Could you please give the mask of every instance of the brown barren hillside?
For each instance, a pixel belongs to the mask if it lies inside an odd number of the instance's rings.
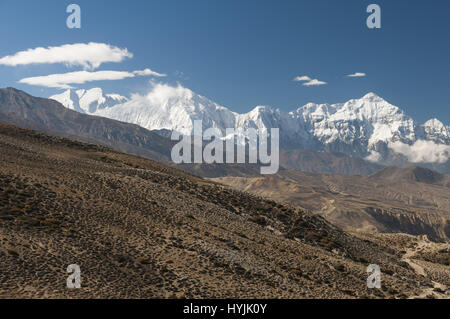
[[[360,158],[347,156],[343,154],[337,154],[322,152],[318,152],[306,150],[300,150],[280,150],[280,166],[290,170],[297,170],[310,173],[335,174],[362,175],[370,175],[383,167]]]
[[[378,238],[359,238],[344,232],[319,217],[311,215],[294,206],[279,203],[225,187],[147,159],[121,153],[103,147],[51,136],[0,123],[0,297],[115,298],[167,298],[172,297],[229,298],[404,298],[418,296],[434,285],[431,279],[417,274],[411,266],[403,261],[401,252]],[[372,263],[380,265],[382,272],[382,289],[368,289],[366,267]],[[82,288],[66,289],[67,267],[70,263],[81,266]],[[433,292],[436,297],[446,297],[445,293]]]
[[[370,176],[355,176],[312,174],[295,171],[281,171],[274,176],[252,178],[238,177],[227,177],[212,179],[231,186],[236,189],[243,190],[259,195],[297,205],[322,216],[331,222],[349,231],[375,231],[391,233],[408,233],[414,235],[426,235],[436,240],[448,241],[450,237],[450,189],[447,185],[448,175],[439,174],[426,169],[416,167],[403,169],[397,168],[386,168]]]
[[[393,182],[418,182],[422,183],[438,185],[443,186],[450,187],[450,174],[442,174],[423,167],[414,166],[401,169],[403,168],[391,167],[387,167],[376,172],[371,175],[372,178],[376,178],[380,179],[389,180]]]

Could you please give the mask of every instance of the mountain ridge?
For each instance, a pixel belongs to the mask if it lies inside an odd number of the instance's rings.
[[[57,101],[32,96],[20,90],[10,87],[5,89],[0,89],[0,117],[3,122],[37,130],[47,133],[70,138],[74,138],[111,147],[126,152],[147,157],[167,163],[170,157],[171,141],[155,133],[149,131],[137,125],[81,113],[66,108]]]
[[[284,112],[268,106],[257,106],[247,113],[239,114],[206,98],[180,85],[175,87],[165,84],[155,84],[152,90],[146,95],[135,95],[124,103],[119,103],[110,107],[98,108],[93,114],[139,125],[150,130],[165,130],[176,131],[190,136],[193,131],[193,121],[202,120],[204,129],[211,127],[219,128],[223,133],[226,128],[234,128],[238,133],[250,128],[280,128],[280,147],[284,149],[300,149],[338,153],[355,156],[383,165],[404,165],[418,163],[429,164],[431,168],[441,170],[441,166],[450,169],[448,161],[450,153],[450,128],[435,118],[420,124],[399,108],[391,104],[373,92],[368,93],[359,99],[352,99],[344,103],[328,104],[309,103],[289,112]],[[59,99],[63,105],[70,108],[70,103]],[[58,99],[57,95],[50,98]]]
[[[150,131],[137,125],[118,121],[102,117],[79,113],[64,107],[58,101],[34,97],[22,91],[12,88],[0,89],[0,121],[64,137],[74,138],[80,140],[112,147],[117,150],[150,158],[174,166],[170,159],[171,148],[176,143],[170,140],[171,131],[166,130],[156,131]],[[357,165],[352,164],[354,160],[345,156],[332,154],[307,151],[295,150],[293,155],[288,152],[280,151],[280,161],[285,164],[286,168],[297,169],[313,172],[370,174],[381,168],[371,163],[360,159]],[[201,176],[214,177],[229,175],[259,175],[256,171],[259,165],[239,164],[227,165],[203,164],[181,164],[182,169]],[[315,158],[318,165],[310,161],[311,157]],[[296,163],[291,163],[294,157]]]

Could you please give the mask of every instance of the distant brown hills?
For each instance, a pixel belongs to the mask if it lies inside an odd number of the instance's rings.
[[[426,168],[415,166],[404,168],[403,169],[395,167],[387,167],[378,171],[369,176],[373,178],[379,178],[396,182],[400,181],[411,182],[418,182],[430,184],[439,185],[450,187],[450,174],[441,174]]]
[[[283,171],[273,176],[253,178],[237,177],[226,177],[213,179],[238,189],[248,191],[258,195],[295,204],[323,216],[335,224],[347,230],[391,232],[402,232],[417,235],[427,235],[432,238],[440,240],[448,240],[450,236],[450,175],[437,173],[420,167],[399,168],[389,167],[369,176],[363,176],[311,174],[297,171]]]
[[[280,164],[283,168],[291,170],[298,170],[311,173],[336,174],[357,175],[368,175],[380,170],[383,166],[367,161],[357,157],[352,157],[337,153],[318,152],[306,150],[281,150],[280,155]]]

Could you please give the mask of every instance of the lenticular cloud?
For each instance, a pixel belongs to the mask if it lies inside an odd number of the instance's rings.
[[[70,44],[54,47],[39,47],[18,52],[14,54],[0,58],[0,64],[11,66],[38,64],[52,64],[59,63],[71,66],[81,66],[86,69],[97,69],[102,63],[111,62],[120,62],[127,58],[132,58],[133,54],[129,52],[126,48],[123,49],[103,43],[89,42],[91,43],[82,43]]]
[[[83,84],[87,82],[111,80],[120,80],[128,78],[132,78],[138,76],[150,76],[163,77],[167,75],[158,73],[147,68],[147,69],[130,72],[126,71],[98,71],[94,72],[84,71],[72,72],[60,74],[52,74],[44,76],[32,77],[22,79],[18,82],[30,85],[41,86],[55,88],[67,89],[72,88],[72,84]]]

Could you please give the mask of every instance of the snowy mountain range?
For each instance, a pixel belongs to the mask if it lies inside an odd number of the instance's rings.
[[[290,112],[285,112],[266,106],[258,106],[244,115],[234,112],[180,85],[174,87],[166,84],[155,84],[151,91],[145,95],[133,94],[130,99],[116,94],[104,94],[100,88],[85,90],[68,90],[61,94],[49,97],[58,101],[66,107],[76,111],[136,124],[150,130],[174,130],[184,134],[192,134],[194,120],[202,120],[204,128],[215,127],[225,132],[225,128],[234,128],[239,131],[249,128],[280,128],[280,148],[289,149],[301,148],[318,151],[337,152],[359,157],[385,165],[401,165],[405,163],[430,163],[447,164],[450,156],[450,126],[445,125],[437,119],[432,119],[423,124],[419,124],[400,109],[373,93],[369,93],[359,99],[353,99],[344,103],[330,104],[321,104],[309,103]]]

